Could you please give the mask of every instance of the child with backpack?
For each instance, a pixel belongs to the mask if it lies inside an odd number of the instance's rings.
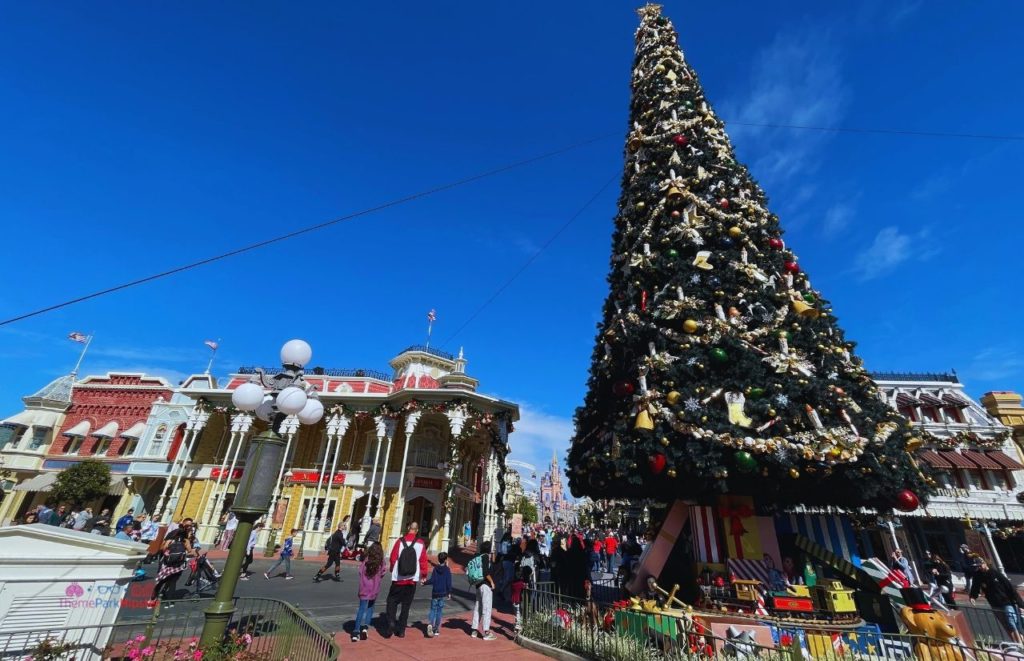
[[[279,558],[275,564],[270,567],[264,574],[265,579],[270,580],[270,574],[282,564],[285,566],[285,580],[291,580],[295,577],[291,573],[291,560],[293,553],[293,548],[294,536],[298,531],[298,529],[292,529],[289,536],[284,541],[281,549]]]
[[[359,605],[351,637],[351,641],[367,640],[367,633],[369,625],[372,619],[375,601],[379,594],[382,580],[387,571],[383,556],[383,549],[379,543],[372,542],[366,550],[366,556],[359,568],[359,586],[358,591]]]
[[[521,631],[521,608],[520,608],[523,592],[530,584],[532,578],[533,572],[532,568],[528,566],[522,566],[518,574],[511,584],[511,601],[514,607],[515,621],[515,631]]]
[[[480,637],[484,640],[495,640],[496,636],[490,631],[493,594],[495,586],[491,554],[492,546],[490,541],[483,541],[480,546],[480,553],[469,561],[467,565],[467,577],[476,594],[473,616],[471,636],[475,638]]]
[[[442,552],[437,556],[438,563],[427,583],[432,585],[432,598],[427,627],[427,637],[430,638],[439,636],[444,604],[445,600],[451,599],[452,583],[452,577],[450,569],[447,565],[448,553]]]
[[[147,604],[147,609],[152,609],[156,604],[158,600],[172,595],[176,589],[177,580],[185,568],[187,559],[194,552],[185,530],[180,528],[170,534],[164,542],[161,549],[162,559],[161,565],[151,597]]]

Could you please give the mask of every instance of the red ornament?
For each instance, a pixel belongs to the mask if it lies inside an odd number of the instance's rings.
[[[784,244],[782,240],[778,238],[772,238],[768,240],[768,245],[773,249],[778,250],[783,248]]]
[[[688,143],[688,139],[685,135],[679,134],[673,137],[673,139],[676,144],[682,146],[686,145]]]
[[[906,512],[911,512],[919,508],[920,501],[917,495],[912,491],[908,489],[903,489],[896,496],[896,508],[901,511]]]
[[[646,290],[642,290],[641,295],[641,311],[646,311],[647,307],[648,295]]]
[[[613,386],[613,393],[618,396],[625,397],[632,395],[634,393],[635,389],[634,385],[628,381],[618,381]]]
[[[667,462],[665,455],[660,453],[652,455],[649,459],[649,468],[653,474],[658,475],[665,469]]]
[[[714,586],[720,588],[725,587],[725,580],[723,576],[719,575],[715,577],[713,582]]]
[[[727,209],[729,206],[729,200],[726,198],[721,198],[719,202],[719,206],[723,209]]]
[[[784,263],[784,268],[787,272],[792,273],[799,273],[800,269],[799,265],[793,261],[788,261]]]

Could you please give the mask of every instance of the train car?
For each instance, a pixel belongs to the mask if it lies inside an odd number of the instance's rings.
[[[855,626],[862,622],[853,599],[853,591],[845,587],[839,581],[830,581],[813,587],[801,585],[787,586],[786,590],[767,593],[763,598],[764,606],[768,617],[788,621],[820,622],[842,627]],[[730,584],[707,585],[701,584],[702,598],[698,606],[707,610],[722,611],[752,615],[758,612],[762,585],[761,581],[748,579],[735,579]]]
[[[845,587],[840,581],[829,581],[823,584],[814,586],[814,598],[816,607],[820,610],[825,611],[836,617],[856,616],[857,612],[853,590]]]
[[[770,593],[770,611],[779,616],[785,617],[796,616],[806,617],[815,615],[815,603],[807,586],[801,585],[791,585],[784,591],[778,591]]]

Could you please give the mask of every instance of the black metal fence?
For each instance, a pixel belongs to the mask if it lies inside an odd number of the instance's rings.
[[[147,618],[104,625],[76,626],[56,629],[6,630],[0,624],[0,659],[44,658],[50,660],[97,661],[103,659],[135,659],[135,652],[150,651],[140,657],[158,661],[193,657],[204,622],[203,610],[209,604],[208,600],[165,601]],[[288,603],[279,600],[259,598],[238,598],[226,637],[219,649],[208,655],[214,658],[234,658],[235,652],[247,659],[305,661],[333,661],[339,657],[339,649],[332,634],[327,633]]]

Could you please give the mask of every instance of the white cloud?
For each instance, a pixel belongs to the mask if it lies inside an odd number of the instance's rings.
[[[940,249],[933,240],[929,229],[925,228],[913,234],[903,233],[895,225],[880,229],[871,245],[856,256],[853,269],[858,280],[867,281],[889,273],[905,262],[910,261],[924,261],[938,254]]]
[[[574,431],[573,419],[547,413],[529,404],[520,403],[520,420],[515,423],[515,431],[510,437],[511,459],[520,461],[535,467],[538,478],[546,471],[553,454],[557,456],[560,466],[564,470],[569,443]],[[532,480],[532,470],[521,467],[517,467],[524,480],[524,487],[527,482],[532,482],[532,488],[536,488],[536,482]]]
[[[1014,348],[1006,346],[995,346],[984,349],[976,354],[965,371],[969,376],[969,381],[1001,381],[1024,374],[1024,356]]]
[[[89,364],[81,371],[80,376],[93,375],[104,375],[110,372],[142,373],[147,375],[161,377],[167,380],[172,386],[176,386],[191,374],[170,368],[150,365],[117,363],[111,364],[100,364]]]
[[[816,168],[820,159],[819,152],[829,138],[827,132],[777,128],[762,125],[833,126],[841,119],[850,94],[842,78],[839,51],[830,30],[820,25],[809,25],[799,30],[779,33],[773,42],[758,55],[752,69],[745,96],[722,103],[721,114],[735,143],[753,157],[752,170],[765,188],[770,189],[776,184]]]
[[[834,237],[838,235],[847,228],[854,215],[855,210],[852,204],[842,202],[832,205],[825,213],[821,225],[821,231],[823,235],[829,238]]]

